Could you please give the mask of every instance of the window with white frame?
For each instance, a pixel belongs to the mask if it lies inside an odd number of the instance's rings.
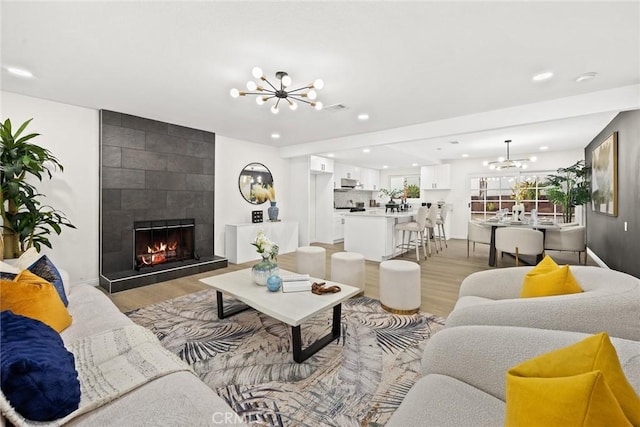
[[[552,218],[559,221],[562,216],[561,208],[548,201],[544,185],[548,174],[555,173],[551,171],[544,171],[532,172],[515,171],[507,173],[502,173],[498,175],[471,175],[470,198],[471,219],[478,219],[482,220],[495,215],[501,209],[511,210],[516,201],[517,195],[525,208],[525,214],[529,214],[535,208],[539,216]]]

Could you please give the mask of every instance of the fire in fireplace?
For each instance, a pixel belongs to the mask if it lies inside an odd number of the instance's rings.
[[[134,268],[138,270],[143,267],[147,267],[169,262],[182,261],[190,259],[198,259],[195,249],[195,219],[178,219],[143,221],[134,221]]]

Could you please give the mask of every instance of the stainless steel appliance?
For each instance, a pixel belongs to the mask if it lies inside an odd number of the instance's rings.
[[[354,188],[358,185],[358,181],[354,179],[344,178],[342,178],[341,181],[341,188]]]

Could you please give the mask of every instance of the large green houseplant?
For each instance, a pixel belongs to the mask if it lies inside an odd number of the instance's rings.
[[[45,196],[38,192],[35,186],[28,181],[29,176],[42,180],[44,175],[52,179],[52,170],[58,169],[62,171],[63,167],[58,160],[49,150],[28,142],[40,134],[35,133],[23,134],[31,119],[23,123],[14,133],[10,119],[0,122],[0,212],[4,242],[4,254],[6,258],[15,258],[32,246],[39,250],[41,245],[52,247],[48,237],[52,231],[61,234],[61,226],[75,228],[63,213],[41,203],[39,199]]]
[[[562,206],[563,220],[566,224],[572,221],[575,207],[587,203],[590,199],[589,183],[587,179],[587,175],[588,171],[583,160],[581,160],[566,168],[559,168],[556,174],[548,175],[546,182],[546,192],[548,200],[557,205]]]

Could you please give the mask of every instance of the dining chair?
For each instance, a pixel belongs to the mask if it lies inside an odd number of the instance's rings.
[[[519,255],[537,255],[544,254],[544,235],[542,231],[530,229],[514,227],[500,227],[495,232],[495,245],[498,256],[505,252],[511,253],[515,255],[515,265],[519,266]],[[500,257],[496,256],[496,266],[499,265],[497,261]]]
[[[480,224],[477,221],[469,220],[468,224],[467,247],[467,257],[469,257],[470,251],[470,243],[473,242],[473,249],[475,252],[475,247],[476,243],[491,245],[491,227]]]
[[[404,249],[409,250],[411,249],[412,237],[416,252],[416,258],[418,263],[420,260],[419,248],[421,245],[425,260],[427,257],[427,253],[425,250],[425,237],[424,235],[427,224],[427,217],[429,209],[425,207],[420,207],[417,212],[415,217],[415,221],[400,223],[395,225],[394,235],[394,239],[398,231],[402,231],[402,239],[400,245],[395,245],[395,241],[393,244],[393,255],[395,256],[396,249],[398,246],[402,250]],[[405,232],[409,230],[409,239],[406,244],[404,243],[405,239]],[[430,252],[430,246],[429,248],[429,254]]]
[[[544,247],[545,250],[563,251],[578,252],[578,263],[582,263],[581,254],[585,252],[584,261],[585,266],[587,262],[586,245],[586,227],[582,226],[565,226],[558,229],[548,229],[545,236]]]

